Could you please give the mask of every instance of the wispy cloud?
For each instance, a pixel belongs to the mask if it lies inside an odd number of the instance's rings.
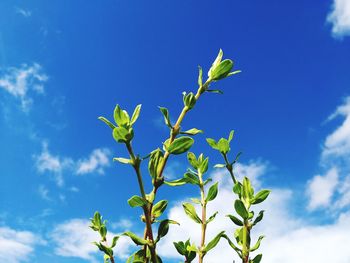
[[[327,21],[332,24],[332,33],[334,37],[339,38],[350,35],[350,1],[348,0],[333,0],[333,2],[332,9],[327,18]]]
[[[41,244],[45,243],[39,236],[31,232],[27,231],[20,231],[7,227],[0,227],[0,262],[14,263],[25,262],[30,262],[33,255],[35,246]]]
[[[104,174],[104,168],[110,165],[109,157],[111,153],[110,154],[110,150],[109,150],[105,148],[101,149],[97,149],[93,150],[93,151],[87,159],[84,159],[78,160],[76,174],[81,175],[89,173],[96,172],[100,174]]]
[[[73,257],[88,260],[94,262],[101,262],[97,259],[98,248],[91,243],[99,240],[99,236],[96,232],[92,231],[89,227],[90,223],[88,220],[80,219],[72,219],[56,226],[50,235],[50,236],[55,247],[55,254],[65,257]],[[118,241],[118,242],[115,248],[115,255],[121,259],[125,259],[129,254],[129,250],[131,249],[132,243],[130,240],[122,236]],[[115,234],[110,232],[107,236],[108,239],[111,240]]]
[[[18,8],[17,6],[16,10],[16,14],[17,13],[23,16],[23,17],[27,17],[26,18],[31,16],[32,14],[33,13],[29,10],[24,9],[22,8]]]
[[[30,96],[30,91],[39,94],[44,93],[44,84],[48,79],[48,75],[44,74],[41,66],[36,63],[31,64],[33,65],[22,64],[19,68],[14,67],[10,67],[5,69],[0,70],[0,88],[6,91],[7,93],[20,100],[22,109],[25,111],[29,110],[33,100]]]
[[[43,173],[48,172],[54,175],[55,180],[58,186],[63,186],[64,182],[63,175],[64,170],[69,169],[73,166],[73,161],[71,158],[56,156],[51,154],[48,149],[48,143],[44,141],[42,147],[42,151],[39,155],[35,155],[34,158],[36,161],[36,167],[39,173]]]
[[[338,117],[343,118],[343,120],[339,126],[327,136],[322,147],[320,168],[326,171],[325,173],[316,175],[310,180],[307,186],[307,194],[309,198],[309,209],[313,210],[319,208],[340,209],[350,205],[350,133],[350,97],[346,97],[341,105],[337,107],[336,111],[328,118],[328,122]]]
[[[341,125],[334,130],[331,134],[327,136],[326,141],[325,139],[322,155],[323,161],[332,160],[336,158],[346,158],[350,157],[350,97],[345,97],[343,104],[339,106],[336,110],[328,119],[330,121],[338,117],[340,117],[344,119]]]
[[[106,148],[98,148],[93,150],[89,157],[76,160],[72,158],[68,157],[64,157],[59,155],[55,155],[50,152],[47,141],[42,142],[42,150],[40,154],[34,155],[35,165],[38,172],[42,174],[47,173],[54,176],[53,177],[55,180],[57,185],[61,187],[64,185],[64,173],[69,172],[78,175],[82,175],[89,174],[93,173],[104,174],[104,169],[110,165],[110,150]],[[74,186],[73,188],[69,188],[72,192],[76,192],[80,190]]]
[[[45,200],[50,200],[49,193],[49,192],[48,188],[43,185],[40,185],[38,189],[38,192],[41,198]]]

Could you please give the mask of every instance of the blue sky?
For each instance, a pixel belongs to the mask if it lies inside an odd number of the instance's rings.
[[[195,91],[198,65],[208,70],[219,49],[223,49],[226,57],[234,60],[236,69],[243,70],[240,74],[215,84],[225,95],[206,94],[187,117],[182,126],[202,128],[206,134],[197,137],[193,152],[205,152],[213,165],[221,160],[205,143],[205,137],[219,138],[227,135],[232,128],[237,132],[232,150],[245,152],[237,169],[238,174],[250,176],[257,187],[269,187],[274,191],[266,205],[266,220],[258,230],[267,236],[262,248],[266,262],[295,262],[326,262],[349,263],[350,255],[348,249],[350,225],[350,89],[350,0],[312,1],[200,1],[157,1],[132,3],[128,1],[5,1],[0,2],[0,201],[0,262],[52,262],[57,263],[102,262],[91,242],[95,237],[87,227],[87,219],[98,209],[109,221],[111,232],[118,233],[130,228],[142,233],[142,225],[138,224],[139,211],[128,207],[126,200],[136,193],[136,179],[130,168],[111,162],[113,157],[126,156],[125,149],[114,141],[108,128],[96,119],[101,115],[110,118],[117,103],[130,112],[137,104],[142,103],[141,115],[135,127],[135,149],[144,156],[162,144],[168,134],[157,106],[166,106],[175,120],[182,104],[182,91]],[[183,222],[181,228],[188,231],[171,230],[162,245],[165,262],[179,262],[170,241],[183,238],[193,227],[181,211],[181,202],[196,194],[191,187],[171,189],[163,187],[159,197],[172,199],[168,209],[168,216]],[[220,193],[215,207],[224,215],[234,208],[221,205],[231,199],[224,172],[211,169],[212,176],[221,181]],[[185,157],[172,158],[166,171],[167,177],[180,178],[186,169]],[[232,252],[224,243],[220,245],[207,262],[232,262]],[[128,240],[122,239],[115,249],[121,263],[134,248]],[[209,236],[222,229],[232,230],[225,219],[219,219],[216,229],[209,229]],[[339,250],[336,256],[328,251]]]

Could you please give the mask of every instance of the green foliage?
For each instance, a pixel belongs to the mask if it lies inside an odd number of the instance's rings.
[[[231,131],[227,139],[226,138],[222,138],[217,141],[211,138],[207,138],[207,142],[211,148],[219,152],[223,157],[225,164],[217,164],[213,167],[220,168],[226,168],[232,178],[233,184],[233,193],[238,197],[234,202],[234,209],[238,216],[232,215],[226,215],[235,225],[240,227],[235,230],[234,235],[237,244],[236,246],[226,234],[222,236],[227,240],[229,244],[242,260],[242,263],[255,263],[261,261],[262,255],[260,254],[251,260],[250,257],[250,253],[258,249],[263,238],[261,235],[254,246],[250,247],[251,241],[250,233],[255,225],[263,219],[264,211],[260,211],[258,215],[254,218],[254,211],[250,210],[252,205],[256,205],[265,201],[270,193],[270,191],[265,189],[259,191],[256,195],[250,180],[246,177],[244,177],[241,183],[234,177],[233,167],[241,155],[241,151],[236,155],[233,161],[229,161],[228,154],[231,150],[230,144],[234,135],[234,131]],[[227,61],[225,66],[229,65]]]
[[[207,93],[217,93],[222,94],[221,90],[211,88],[212,83],[241,72],[238,70],[232,71],[234,64],[232,60],[223,58],[223,53],[221,49],[208,72],[208,78],[203,80],[203,69],[199,67],[197,92],[183,92],[183,107],[177,119],[171,121],[169,110],[164,107],[158,107],[170,132],[169,137],[163,141],[163,147],[155,149],[142,158],[134,152],[133,143],[134,135],[134,126],[141,114],[141,104],[137,105],[131,115],[117,104],[113,110],[113,122],[104,117],[97,118],[112,129],[112,136],[116,142],[124,144],[128,153],[129,157],[115,157],[113,160],[130,166],[135,173],[139,187],[140,193],[131,197],[128,201],[129,206],[142,210],[141,220],[145,225],[144,233],[142,237],[130,230],[121,234],[131,239],[138,249],[127,259],[127,263],[161,263],[162,259],[157,254],[157,244],[168,232],[171,225],[179,225],[179,223],[170,219],[162,219],[168,204],[168,200],[156,200],[159,189],[162,185],[177,186],[188,184],[193,185],[199,189],[200,198],[192,198],[191,201],[201,209],[201,216],[198,215],[194,205],[188,202],[183,203],[184,213],[199,225],[198,229],[201,233],[201,243],[197,245],[189,242],[191,240],[174,242],[175,249],[184,257],[186,263],[192,262],[198,256],[199,263],[203,263],[204,256],[218,245],[221,239],[225,239],[241,258],[243,263],[257,263],[261,262],[262,254],[257,255],[254,259],[250,259],[249,253],[259,249],[263,236],[259,237],[254,246],[250,247],[250,230],[263,219],[264,211],[260,211],[255,218],[251,206],[261,203],[266,200],[270,192],[269,190],[260,190],[256,195],[250,180],[246,177],[240,182],[234,177],[233,168],[241,155],[240,151],[230,162],[228,155],[231,151],[231,143],[234,135],[234,131],[229,132],[228,138],[221,138],[217,140],[207,137],[208,144],[222,155],[225,163],[217,164],[214,167],[227,169],[233,181],[233,194],[237,197],[234,203],[234,209],[237,215],[226,215],[238,227],[233,235],[237,246],[222,230],[212,240],[206,242],[206,229],[208,224],[213,222],[218,215],[218,211],[207,218],[207,206],[218,196],[218,182],[208,185],[213,179],[206,175],[209,168],[209,158],[200,153],[197,157],[193,152],[189,152],[194,143],[194,136],[204,132],[198,128],[182,129],[182,122],[188,112],[195,108],[202,94]],[[102,217],[97,211],[91,219],[91,229],[99,233],[100,240],[94,243],[104,255],[104,262],[115,263],[113,251],[117,245],[119,236],[113,236],[109,246],[108,239],[107,222],[102,220]],[[169,159],[186,152],[190,168],[182,176],[184,177],[171,181],[165,179],[163,173]],[[152,187],[150,192],[146,192],[144,181],[142,165],[144,160],[148,160],[148,172],[151,177],[145,177],[151,180]],[[158,228],[157,235],[152,232]]]

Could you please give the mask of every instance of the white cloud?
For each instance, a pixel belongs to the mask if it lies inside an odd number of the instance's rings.
[[[55,247],[55,254],[65,257],[74,257],[94,262],[99,262],[102,260],[96,260],[102,258],[102,254],[99,253],[97,247],[91,243],[99,240],[99,236],[96,232],[92,231],[89,227],[90,223],[88,220],[80,219],[72,219],[68,221],[63,223],[56,226],[50,235],[51,238]],[[125,237],[121,237],[118,242],[114,250],[114,254],[121,259],[125,259],[129,255],[129,251],[132,245],[131,241]],[[111,240],[115,233],[109,233],[107,237],[108,240]]]
[[[309,201],[308,208],[312,210],[323,207],[328,207],[331,201],[331,199],[335,193],[336,187],[338,183],[338,172],[336,168],[332,168],[324,175],[317,175],[312,178],[308,183],[307,188],[307,193],[309,197]]]
[[[348,0],[334,0],[333,3],[332,10],[329,14],[326,21],[332,24],[332,33],[334,37],[344,37],[342,36],[350,35],[350,1]]]
[[[40,185],[38,189],[38,192],[41,198],[45,200],[50,200],[49,193],[49,192],[48,188],[43,185]]]
[[[8,227],[0,227],[0,262],[14,263],[25,262],[30,262],[31,256],[33,256],[35,246],[39,244],[44,244],[44,241],[39,237],[33,233],[28,231],[19,231],[12,229]]]
[[[95,171],[100,174],[104,174],[104,168],[108,166],[109,166],[110,163],[109,158],[110,152],[108,149],[104,148],[102,149],[97,149],[93,150],[93,151],[87,159],[82,159],[78,161],[77,165],[77,169],[76,173],[79,175],[95,172]]]
[[[344,118],[344,120],[341,125],[326,138],[322,155],[323,160],[338,158],[350,158],[350,97],[344,98],[344,103],[338,107],[334,113],[329,117],[329,120],[332,120],[337,117],[340,116]]]
[[[44,89],[43,84],[48,80],[48,76],[42,73],[42,68],[39,64],[35,63],[31,65],[24,64],[17,68],[13,67],[8,68],[4,70],[0,71],[0,87],[16,98],[18,98],[21,102],[22,109],[25,111],[28,111],[33,101],[29,94],[30,91],[34,91],[36,93],[43,93]]]
[[[266,237],[263,241],[258,253],[263,253],[263,261],[271,263],[280,263],[311,262],[328,263],[332,262],[343,263],[347,263],[350,257],[350,252],[347,248],[350,241],[350,213],[341,214],[334,222],[322,225],[310,223],[305,217],[300,217],[295,214],[295,194],[293,190],[273,188],[271,193],[267,201],[257,207],[256,212],[262,209],[266,211],[264,218],[253,231],[252,243],[256,240],[258,235],[265,235]],[[194,241],[198,244],[200,237],[200,226],[186,216],[181,205],[182,201],[176,203],[169,209],[168,218],[179,221],[181,225],[171,227],[168,235],[163,239],[159,245],[159,251],[163,251],[162,255],[171,258],[180,258],[172,243],[173,241],[186,240],[190,237]],[[234,214],[233,202],[235,198],[231,190],[232,184],[228,175],[225,175],[220,181],[219,193],[216,199],[208,204],[209,215],[216,211],[219,211],[217,218],[208,225],[208,242],[217,233],[225,229],[227,233],[232,238],[233,232],[236,228],[230,220],[223,215]],[[229,246],[225,240],[221,240],[216,248],[210,251],[206,257],[206,263],[228,262],[232,262],[233,259],[239,262],[237,255]],[[251,168],[261,166],[261,170],[268,168],[252,162],[248,165],[242,165],[242,173],[244,173],[249,177],[257,177],[256,185],[264,184],[259,179],[264,174],[250,175],[248,171],[255,171]],[[219,176],[218,172],[215,177]]]
[[[109,157],[110,153],[110,150],[103,148],[98,148],[92,151],[92,152],[88,158],[80,159],[76,161],[71,158],[67,157],[62,157],[58,155],[53,155],[48,148],[48,144],[45,140],[42,144],[42,150],[40,154],[34,156],[36,170],[40,173],[49,173],[53,175],[57,185],[61,187],[64,185],[64,181],[63,174],[68,171],[80,175],[96,172],[100,174],[104,174],[104,168],[110,165]],[[73,193],[79,191],[79,189],[75,187],[71,187],[70,189]]]
[[[130,229],[133,225],[133,222],[128,219],[120,219],[119,221],[111,224],[111,226],[113,229],[117,229],[130,230]]]
[[[35,155],[34,158],[36,162],[36,167],[39,173],[42,173],[49,172],[53,174],[56,182],[58,186],[63,186],[64,182],[63,175],[63,171],[73,166],[73,160],[69,158],[63,158],[59,156],[55,156],[50,153],[48,149],[48,144],[47,142],[43,142],[43,147],[42,151],[39,155]]]
[[[328,122],[333,120],[339,116],[343,119],[340,125],[335,128],[326,138],[322,147],[321,158],[320,167],[328,172],[324,175],[316,175],[309,181],[306,194],[309,196],[309,209],[312,210],[318,208],[329,208],[340,211],[343,208],[350,205],[350,137],[350,97],[346,97],[343,102],[328,119]]]
[[[16,8],[16,13],[17,13],[27,18],[28,16],[29,18],[32,14],[33,13],[29,10],[28,10],[21,8]]]

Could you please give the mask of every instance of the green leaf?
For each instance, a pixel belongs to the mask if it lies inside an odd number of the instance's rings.
[[[114,236],[112,240],[112,243],[111,248],[114,248],[115,247],[118,240],[120,236]]]
[[[236,217],[232,215],[227,215],[227,217],[229,217],[233,223],[234,223],[238,226],[243,226],[243,222],[239,219]]]
[[[213,215],[208,218],[206,222],[207,224],[214,220],[216,216],[218,213],[219,212],[215,212]]]
[[[232,141],[234,134],[234,130],[231,130],[230,134],[229,135],[228,142],[230,143]]]
[[[157,178],[159,175],[161,166],[162,166],[164,158],[164,154],[159,148],[153,151],[152,151],[149,159],[148,168],[150,174],[152,178]]]
[[[101,243],[93,242],[93,244],[94,244],[98,247],[100,251],[104,252],[106,254],[111,257],[113,256],[113,250],[110,248]]]
[[[168,149],[167,149],[169,153],[176,155],[181,154],[189,150],[193,144],[194,142],[194,140],[190,137],[184,136],[176,139],[169,145]]]
[[[204,174],[208,169],[208,165],[209,159],[208,157],[203,160],[202,161],[199,166],[200,167],[198,167],[201,174]]]
[[[232,72],[231,72],[226,76],[231,76],[236,74],[241,73],[241,70],[237,70]]]
[[[263,209],[262,211],[260,211],[258,215],[255,219],[253,223],[253,225],[255,225],[263,219],[264,211]]]
[[[114,118],[115,122],[119,127],[123,127],[128,128],[130,125],[130,118],[128,114],[125,110],[123,110],[118,106],[120,105],[116,105],[115,109],[114,110]]]
[[[191,201],[196,204],[201,204],[201,200],[197,198],[191,198]]]
[[[140,104],[138,105],[137,105],[133,113],[130,124],[133,125],[137,120],[139,116],[141,108],[142,105]]]
[[[242,190],[242,184],[239,182],[238,182],[234,185],[233,190],[233,192],[238,195],[241,196]]]
[[[213,180],[210,178],[209,178],[203,182],[203,183],[204,186]]]
[[[254,216],[254,211],[250,211],[249,214],[248,219],[252,219]]]
[[[96,211],[94,215],[93,221],[95,222],[93,222],[96,226],[100,226],[101,225],[102,217],[98,211]]]
[[[198,86],[201,87],[202,87],[203,83],[202,85],[203,80],[203,76],[202,78],[203,73],[202,69],[199,65],[198,67],[199,69],[198,82]]]
[[[264,236],[260,236],[258,239],[258,240],[254,246],[250,248],[250,252],[254,252],[256,250],[260,247],[261,240],[265,237]]]
[[[168,203],[168,201],[166,200],[161,200],[152,207],[152,214],[155,218],[160,217],[166,208]]]
[[[215,167],[213,168],[223,168],[227,166],[224,164],[217,164],[213,166]]]
[[[216,183],[212,185],[209,189],[208,194],[206,198],[207,203],[208,202],[211,201],[215,199],[218,193],[218,182],[216,182]]]
[[[171,181],[164,181],[165,184],[171,186],[179,186],[183,185],[187,183],[187,180],[184,178],[180,178],[182,179],[179,179]]]
[[[241,200],[237,199],[236,201],[235,199],[234,207],[236,211],[243,219],[247,219],[249,215],[247,210],[245,206]]]
[[[184,91],[183,95],[184,107],[185,105],[188,109],[192,109],[196,103],[196,99],[194,94],[191,92],[187,94]]]
[[[239,159],[242,154],[242,152],[239,152],[236,156],[234,160],[231,164],[233,165],[234,163],[238,162]]]
[[[187,246],[186,249],[187,251],[194,252],[198,252],[198,249],[194,243],[192,244]]]
[[[260,263],[262,258],[262,254],[259,254],[255,257],[254,258],[252,261],[252,263]]]
[[[224,94],[223,91],[215,89],[216,90],[208,89],[205,91],[207,92],[220,94]]]
[[[133,162],[129,159],[125,158],[121,158],[117,157],[119,158],[113,158],[113,161],[117,161],[124,164],[130,164]]]
[[[107,229],[105,225],[102,225],[99,230],[100,236],[101,234],[102,239],[105,239],[107,234]]]
[[[271,191],[269,190],[262,190],[258,192],[251,201],[252,204],[258,204],[262,202],[267,198]]]
[[[173,242],[174,245],[176,249],[180,255],[185,255],[186,253],[186,248],[184,242],[180,241],[178,242]]]
[[[220,239],[224,234],[225,231],[223,231],[221,232],[212,239],[205,247],[203,251],[206,252],[207,252],[214,248],[218,243]]]
[[[172,128],[172,126],[170,120],[168,109],[163,107],[159,107],[160,110],[164,117],[165,124],[170,128]]]
[[[236,251],[240,258],[242,258],[242,253],[241,249],[236,246],[228,237],[228,236],[224,234],[222,237],[226,239],[231,247]]]
[[[189,203],[183,203],[183,207],[186,214],[193,220],[197,223],[201,224],[202,222],[202,221],[197,214],[195,209],[193,205]]]
[[[197,250],[195,244],[190,245],[190,239],[188,239],[185,243],[184,245],[186,249],[186,253],[185,257],[186,259],[186,263],[188,262],[188,263],[192,262],[192,260],[196,257],[197,253],[196,254]]]
[[[217,143],[217,147],[219,151],[223,154],[225,154],[229,152],[230,150],[229,142],[225,138],[221,138]]]
[[[233,67],[233,61],[229,59],[225,59],[227,60],[222,61],[218,66],[214,68],[211,74],[211,76],[210,78],[215,81],[222,79],[228,76],[228,75]]]
[[[209,71],[208,72],[208,77],[210,78],[212,77],[212,73],[214,70],[220,63],[222,59],[223,55],[223,52],[220,48],[219,53],[213,63]]]
[[[144,250],[142,249],[140,250],[139,250],[131,255],[126,262],[127,263],[144,263]]]
[[[198,163],[197,159],[194,153],[192,152],[188,152],[187,154],[187,158],[189,162],[194,169],[197,169],[199,164]]]
[[[243,241],[243,227],[236,229],[234,233],[234,236],[236,240],[239,245],[242,245]]]
[[[200,133],[204,133],[202,132],[204,131],[194,128],[191,129],[186,131],[181,131],[180,134],[192,135],[196,135]]]
[[[218,150],[217,142],[213,139],[211,138],[207,138],[206,140],[207,142],[213,149]]]
[[[132,129],[128,130],[123,127],[117,127],[113,129],[113,137],[117,142],[121,143],[125,143],[129,141],[133,138],[133,133]]]
[[[248,202],[252,197],[253,199],[254,193],[254,191],[251,185],[251,184],[250,180],[246,177],[244,177],[243,182],[243,196]]]
[[[123,233],[124,236],[128,236],[136,245],[147,245],[148,243],[148,241],[144,239],[129,231]]]
[[[107,124],[112,130],[117,127],[107,119],[104,117],[100,116],[100,117],[97,118],[102,121],[106,124]]]
[[[173,220],[165,219],[166,220],[162,220],[159,225],[158,231],[158,235],[156,241],[157,242],[168,233],[169,228],[169,224],[175,224],[179,225],[179,223]]]
[[[133,207],[140,207],[146,205],[146,202],[142,197],[135,195],[133,196],[127,201],[130,206]]]
[[[197,185],[201,184],[200,183],[198,177],[194,174],[190,172],[186,172],[184,175],[184,177],[186,181],[186,183]]]

